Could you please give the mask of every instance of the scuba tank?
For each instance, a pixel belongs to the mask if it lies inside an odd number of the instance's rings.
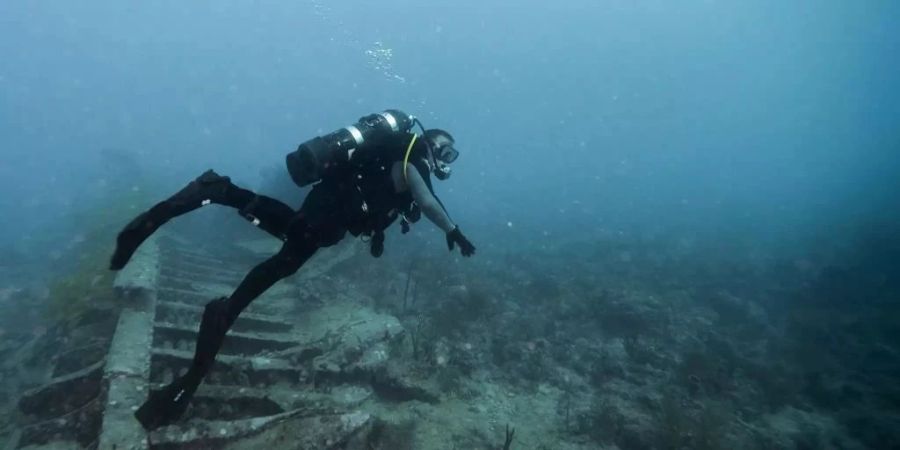
[[[416,121],[414,117],[398,110],[387,110],[383,112],[362,117],[357,123],[323,136],[316,137],[299,145],[297,150],[287,155],[286,160],[288,171],[292,179],[298,186],[302,187],[321,180],[330,168],[352,161],[364,159],[366,152],[393,137],[410,131]]]

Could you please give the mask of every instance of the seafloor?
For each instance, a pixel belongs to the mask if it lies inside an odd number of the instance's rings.
[[[895,243],[872,244],[863,251],[789,260],[747,255],[746,249],[700,248],[689,241],[647,237],[609,236],[467,259],[435,253],[373,260],[362,243],[350,240],[317,256],[312,263],[262,296],[236,325],[216,366],[181,423],[146,434],[129,415],[150,389],[158,388],[188,366],[201,306],[210,299],[228,294],[247,270],[277,248],[272,240],[242,239],[223,246],[203,246],[175,230],[152,239],[118,278],[88,271],[49,292],[7,286],[0,344],[0,443],[8,448],[121,448],[500,449],[900,449],[900,361],[896,266],[883,266]],[[81,296],[70,304],[59,306],[60,291]],[[36,316],[39,302],[48,303],[56,314]]]

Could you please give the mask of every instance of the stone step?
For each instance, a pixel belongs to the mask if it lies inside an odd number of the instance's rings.
[[[94,448],[100,435],[102,425],[104,406],[104,398],[97,397],[70,414],[50,420],[23,426],[15,437],[15,448],[75,449],[88,448]]]
[[[203,306],[188,303],[174,302],[162,300],[157,303],[157,319],[162,319],[168,322],[185,326],[190,326],[198,321],[199,317],[203,314]],[[290,332],[294,325],[293,323],[283,320],[278,316],[274,316],[266,314],[258,314],[250,312],[242,312],[235,325],[236,328],[240,323],[244,329],[239,331],[253,331],[273,333],[285,333]],[[173,315],[177,315],[178,319],[172,320]]]
[[[219,385],[203,382],[193,398],[191,408],[188,412],[188,417],[211,420],[230,420],[274,414],[302,407],[317,407],[334,403],[336,397],[339,405],[347,407],[357,407],[372,395],[372,390],[358,386],[339,386],[324,392],[317,391],[309,387],[298,389],[287,389],[271,386],[262,388]],[[162,383],[151,384],[151,390],[162,390],[166,385]],[[202,407],[195,408],[195,404]]]
[[[276,387],[259,388],[216,385],[202,383],[195,395],[185,417],[189,420],[235,420],[272,415],[299,408],[315,408],[336,404],[342,407],[358,407],[373,394],[371,389],[353,385],[336,387],[325,392],[316,391],[312,388],[296,389],[280,389]],[[163,389],[165,384],[156,384],[151,387],[154,391]]]
[[[197,420],[185,421],[157,429],[150,434],[151,450],[238,448],[250,450],[280,448],[319,450],[345,448],[353,437],[369,427],[372,420],[370,415],[359,411],[348,412],[335,410],[330,408],[303,408],[275,415],[235,420]]]
[[[250,396],[245,396],[225,398],[219,397],[208,397],[199,393],[192,400],[187,417],[191,419],[216,420],[239,420],[282,413],[286,411],[277,403],[265,396],[256,397]]]
[[[241,397],[269,398],[277,403],[284,409],[292,409],[302,406],[316,407],[325,404],[333,404],[335,399],[342,400],[337,403],[346,406],[357,406],[363,401],[371,396],[371,390],[364,387],[353,385],[332,387],[327,391],[308,389],[286,389],[275,387],[256,388],[252,387],[240,387],[202,383],[195,395],[213,399],[217,398],[226,399]],[[161,389],[164,385],[158,384],[153,386],[154,389]],[[339,395],[332,395],[335,391]]]
[[[199,326],[203,310],[203,305],[211,299],[207,299],[201,304],[190,304],[179,302],[165,301],[161,299],[157,304],[157,311],[156,320],[173,324],[182,327],[194,328]],[[242,312],[231,329],[236,332],[275,333],[289,333],[294,328],[292,324],[275,317],[247,312]]]
[[[284,360],[264,357],[246,357],[226,355],[219,355],[205,381],[212,384],[219,384],[243,387],[253,387],[262,388],[270,386],[280,386],[284,388],[298,388],[305,385],[303,371]],[[176,375],[185,373],[192,362],[193,352],[153,348],[151,356],[151,369],[150,380],[154,383],[169,383]]]
[[[161,285],[157,290],[158,298],[164,298],[168,297],[175,298],[191,303],[205,299],[208,301],[215,297],[217,293],[209,292],[205,292],[197,290],[192,287],[185,288],[181,287],[176,287],[169,283],[160,283]]]
[[[241,332],[232,330],[228,333],[221,350],[222,354],[252,356],[267,352],[281,351],[298,344],[289,336],[270,333],[253,333]],[[193,350],[197,338],[198,326],[190,327],[180,326],[172,323],[157,321],[154,325],[154,333],[153,344],[155,348],[187,350]]]
[[[107,396],[103,381],[103,370],[106,360],[101,360],[81,370],[52,380],[47,384],[24,392],[18,401],[18,406],[22,416],[21,432],[16,438],[15,448],[43,448],[87,448],[98,439]]]
[[[197,290],[194,287],[196,280],[180,278],[173,278],[160,276],[158,284],[158,293],[167,289],[174,289],[189,292],[198,295],[211,295]]]
[[[246,267],[239,265],[232,268],[226,268],[223,263],[213,266],[204,266],[185,261],[172,261],[162,267],[164,274],[176,274],[183,272],[193,276],[230,279],[241,278],[252,266]]]
[[[230,283],[236,280],[240,281],[252,267],[247,267],[247,270],[228,270],[221,267],[205,267],[197,266],[183,262],[175,261],[164,266],[160,275],[167,277],[176,277],[205,280],[225,280]]]
[[[205,263],[212,262],[220,262],[220,257],[206,252],[197,252],[180,247],[164,246],[161,247],[160,255],[164,259],[174,259],[179,260],[188,259]]]
[[[226,271],[219,269],[202,269],[184,265],[185,264],[170,264],[165,266],[161,269],[160,274],[163,279],[175,278],[175,279],[200,280],[210,280],[230,284],[239,283],[246,274],[246,272],[230,271]],[[247,272],[252,268],[248,267]]]
[[[52,377],[57,378],[79,371],[99,361],[104,360],[109,350],[109,340],[102,338],[95,338],[88,344],[78,348],[68,349],[64,352],[56,356],[56,363],[53,372]]]
[[[225,292],[221,291],[215,292],[205,292],[167,287],[162,287],[157,290],[158,294],[158,299],[163,302],[178,303],[203,308],[206,304],[215,299],[228,296],[232,292]],[[262,295],[247,307],[244,311],[254,314],[275,317],[279,312],[276,304],[278,299],[277,294],[267,292]],[[245,314],[242,312],[241,317]]]
[[[103,394],[102,384],[103,368],[107,360],[103,359],[80,370],[53,379],[46,384],[23,392],[18,401],[19,410],[28,417],[38,420],[47,420],[71,413]]]

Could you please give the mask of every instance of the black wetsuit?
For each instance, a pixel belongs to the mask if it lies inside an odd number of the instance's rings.
[[[119,236],[117,249],[110,264],[114,270],[123,267],[138,246],[160,226],[173,218],[210,203],[233,207],[248,220],[284,242],[278,253],[251,269],[230,297],[213,300],[204,309],[193,362],[188,372],[160,391],[153,391],[135,415],[145,428],[150,429],[173,422],[182,415],[195,391],[211,367],[229,329],[244,309],[254,300],[278,281],[295,273],[318,249],[336,244],[349,232],[354,235],[368,234],[373,236],[373,254],[377,255],[374,246],[383,241],[383,231],[401,215],[412,215],[414,204],[410,191],[396,193],[391,176],[391,168],[401,157],[405,147],[397,143],[371,153],[368,160],[333,168],[308,194],[299,210],[295,211],[280,201],[236,186],[226,177],[207,171],[174,196],[156,205],[130,223]],[[411,157],[408,170],[417,170],[431,189],[428,166],[421,157]],[[414,155],[425,150],[417,146]]]

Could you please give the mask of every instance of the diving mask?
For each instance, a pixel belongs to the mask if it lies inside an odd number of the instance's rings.
[[[459,157],[459,152],[454,148],[452,143],[440,146],[435,149],[435,159],[440,161],[446,164],[451,164]]]

